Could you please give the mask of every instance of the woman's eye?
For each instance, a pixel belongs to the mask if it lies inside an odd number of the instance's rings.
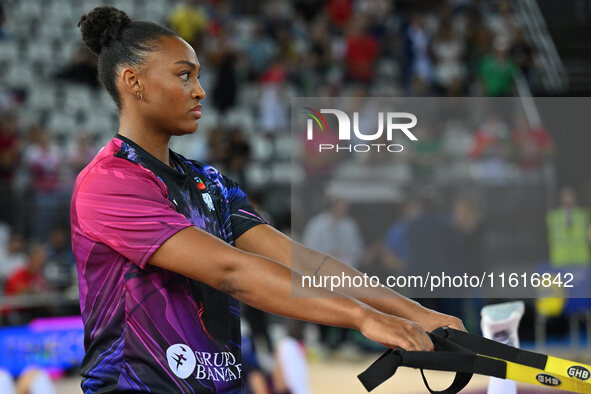
[[[180,74],[181,79],[185,80],[183,81],[188,81],[190,76],[190,72],[188,71],[184,72]]]
[[[197,76],[197,77],[199,80],[201,76],[200,72]]]

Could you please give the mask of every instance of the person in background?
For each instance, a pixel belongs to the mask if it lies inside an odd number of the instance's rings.
[[[230,176],[232,176],[242,188],[248,189],[246,171],[251,159],[251,146],[243,130],[239,127],[235,127],[230,130],[228,137],[228,150],[232,153],[228,156],[226,168]]]
[[[14,231],[9,230],[10,232],[4,250],[0,251],[0,283],[2,283],[14,272],[26,266],[28,258],[25,252],[25,244],[22,235]]]
[[[14,296],[38,294],[43,292],[49,289],[48,285],[43,274],[43,268],[47,258],[45,245],[38,243],[33,243],[30,247],[27,264],[24,267],[18,268],[10,274],[5,283],[4,290],[4,295],[9,296]],[[4,319],[11,325],[27,324],[31,319],[39,314],[41,307],[4,307],[1,309]]]
[[[15,208],[13,184],[16,169],[17,169],[21,153],[21,141],[17,133],[17,117],[7,113],[2,113],[0,116],[0,222],[4,222],[10,224],[14,224],[14,212]]]
[[[45,370],[32,367],[28,367],[20,374],[15,381],[9,371],[4,370],[0,367],[0,393],[5,394],[56,394],[56,391],[49,374]]]
[[[37,293],[48,289],[48,287],[42,271],[47,258],[46,247],[40,243],[33,243],[30,248],[27,265],[17,269],[10,274],[6,281],[4,291],[4,295],[17,295],[31,293]]]
[[[32,237],[41,240],[46,240],[57,219],[59,213],[58,208],[62,201],[62,185],[60,177],[60,172],[64,161],[53,135],[48,131],[39,127],[33,127],[30,131],[30,143],[23,152],[23,163],[29,174],[33,196],[33,201]]]
[[[349,208],[349,204],[344,200],[337,198],[333,198],[329,204],[329,208],[311,218],[303,230],[303,244],[311,248],[333,256],[345,262],[350,266],[354,268],[358,267],[363,253],[364,247],[363,239],[358,225],[355,220],[348,214]]]
[[[548,212],[546,218],[548,234],[549,254],[550,265],[555,268],[562,268],[570,266],[588,266],[590,262],[590,247],[591,233],[588,210],[578,205],[576,191],[570,187],[565,187],[560,190],[560,206]]]
[[[6,17],[6,13],[3,5],[1,3],[0,6],[0,40],[10,38],[10,34],[6,28],[5,26],[7,18]]]
[[[482,84],[485,96],[494,97],[512,96],[516,74],[517,70],[517,66],[509,56],[508,52],[509,48],[509,43],[502,37],[496,37],[493,42],[493,46],[494,52],[483,57],[479,66],[478,75]]]
[[[260,364],[254,345],[253,340],[248,336],[243,334],[241,340],[242,348],[241,346],[244,375],[245,384],[243,388],[243,394],[270,394],[269,385],[263,369]]]
[[[413,219],[419,216],[422,210],[422,206],[419,199],[410,199],[403,207],[402,217],[389,227],[384,238],[382,248],[382,260],[383,266],[382,270],[388,272],[388,274],[405,272],[408,267],[409,256],[407,235],[408,225]]]
[[[44,268],[44,274],[50,287],[54,289],[64,289],[71,285],[75,276],[75,258],[72,252],[68,234],[63,227],[56,227],[51,231],[47,248],[47,262]]]
[[[76,136],[75,140],[68,146],[66,156],[68,175],[68,190],[71,190],[74,184],[77,175],[92,159],[95,156],[99,149],[93,141],[93,137],[88,132],[80,131]]]
[[[522,169],[531,171],[540,169],[544,162],[550,158],[554,151],[554,144],[551,136],[541,125],[537,126],[530,126],[526,117],[519,113],[515,118],[512,133],[512,142],[515,159]]]
[[[206,12],[199,4],[198,0],[184,0],[172,10],[167,21],[169,26],[179,33],[179,36],[192,45],[198,46],[201,41],[201,35],[207,30],[209,23],[209,19]]]
[[[374,77],[374,69],[379,49],[377,40],[368,33],[365,20],[361,17],[356,17],[351,20],[347,29],[345,61],[346,65],[346,77],[348,81],[367,84],[371,83]]]
[[[67,65],[54,74],[54,78],[80,84],[85,84],[94,89],[98,89],[100,86],[97,76],[97,65],[96,58],[86,47],[82,46],[74,53],[74,55]]]
[[[526,39],[524,31],[520,29],[521,30],[517,30],[515,38],[510,48],[509,53],[511,57],[519,68],[527,80],[529,81],[531,76],[531,72],[534,68],[534,58],[535,52],[533,48]]]
[[[302,235],[303,244],[313,249],[335,257],[354,268],[359,266],[364,250],[364,245],[360,230],[355,220],[348,215],[349,205],[346,201],[334,197],[329,204],[329,208],[311,218],[304,228]],[[332,352],[347,341],[348,329],[321,326],[321,336],[323,341]]]

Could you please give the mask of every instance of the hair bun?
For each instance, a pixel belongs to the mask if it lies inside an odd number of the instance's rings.
[[[118,39],[121,31],[124,27],[131,23],[131,20],[125,12],[110,6],[101,6],[95,8],[81,17],[77,25],[81,28],[82,38],[86,47],[96,54],[99,55],[103,47],[113,40]]]

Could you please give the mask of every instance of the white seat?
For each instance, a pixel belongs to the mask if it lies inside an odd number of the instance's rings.
[[[285,159],[290,159],[292,155],[292,142],[290,134],[281,134],[276,136],[275,141],[275,151],[277,154],[278,158]]]
[[[262,186],[267,185],[271,178],[271,174],[270,169],[262,165],[255,163],[251,163],[248,167],[246,171],[247,183],[252,188],[264,187]]]
[[[19,51],[16,42],[11,40],[1,40],[0,43],[0,59],[5,59],[9,58],[13,59],[17,59]]]
[[[271,177],[273,181],[279,184],[290,184],[292,179],[292,167],[290,161],[282,161],[274,163],[271,169],[272,173]]]
[[[56,104],[57,99],[56,90],[56,85],[49,83],[47,84],[43,84],[37,85],[34,91],[30,91],[27,97],[26,105],[34,111],[43,110],[49,110],[54,108]]]
[[[77,123],[74,117],[63,112],[54,111],[50,116],[48,123],[48,128],[55,134],[70,134],[74,133],[77,128]]]
[[[64,108],[67,112],[71,113],[75,112],[79,110],[83,110],[92,108],[91,88],[84,85],[78,84],[66,84],[64,87]]]
[[[22,64],[12,63],[8,69],[6,77],[6,85],[13,87],[26,87],[30,85],[36,78],[33,74],[30,64]]]

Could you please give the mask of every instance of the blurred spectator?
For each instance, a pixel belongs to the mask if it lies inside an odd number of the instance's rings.
[[[59,214],[58,208],[63,201],[62,186],[59,176],[63,160],[58,147],[52,135],[42,128],[34,127],[30,131],[30,143],[25,149],[23,155],[23,164],[29,173],[33,195],[33,227],[32,232],[33,236],[39,240],[45,240],[54,224]]]
[[[443,156],[442,141],[442,129],[431,126],[428,121],[423,123],[416,129],[417,134],[421,136],[420,140],[416,141],[412,146],[413,150],[413,162],[414,172],[417,182],[422,182],[431,178],[435,173],[436,167],[441,161]]]
[[[417,13],[412,16],[408,29],[404,32],[406,37],[405,41],[408,48],[405,52],[409,55],[410,67],[411,72],[410,76],[411,92],[417,95],[425,94],[433,78],[433,71],[432,62],[429,53],[429,47],[431,38],[425,27],[423,16]]]
[[[517,30],[515,38],[510,49],[510,55],[512,59],[523,73],[527,80],[530,81],[531,71],[534,67],[534,50],[532,46],[528,43],[525,37],[523,30]]]
[[[511,151],[511,137],[510,130],[507,124],[501,120],[498,115],[493,114],[488,117],[486,122],[480,126],[474,136],[473,144],[469,153],[470,158],[477,161],[479,171],[478,176],[479,180],[488,183],[501,184],[507,181],[509,174],[508,161]]]
[[[422,208],[420,201],[417,199],[412,199],[404,204],[403,210],[401,218],[389,227],[383,241],[383,255],[382,253],[383,270],[387,271],[387,275],[394,273],[398,273],[406,271],[409,259],[408,242],[407,236],[408,224],[415,218],[420,215]]]
[[[277,346],[276,357],[276,367],[274,373],[274,387],[277,393],[310,394],[312,393],[309,380],[309,368],[305,346],[301,337],[286,336],[280,340]]]
[[[265,136],[274,136],[275,134],[285,132],[288,126],[287,110],[286,105],[285,91],[286,72],[284,64],[277,60],[262,76],[260,82],[261,84],[260,88],[259,111],[260,125]]]
[[[72,189],[77,176],[80,172],[94,157],[99,150],[93,142],[93,138],[87,132],[83,132],[78,133],[73,141],[69,146],[67,150],[66,157],[69,173],[67,189],[70,190]]]
[[[81,46],[75,53],[73,57],[66,66],[54,74],[54,78],[65,80],[76,83],[85,84],[93,88],[101,87],[98,78],[98,74],[97,67],[98,57],[91,52],[85,46]]]
[[[75,276],[73,273],[76,264],[69,240],[69,236],[63,228],[57,227],[51,231],[47,248],[47,262],[44,267],[44,276],[47,280],[48,286],[53,289],[64,289],[71,285]]]
[[[329,209],[316,215],[309,220],[303,232],[303,243],[307,246],[323,253],[329,254],[355,268],[359,265],[360,259],[363,252],[363,240],[358,226],[356,222],[352,217],[348,215],[349,206],[346,201],[339,199],[333,199],[330,203]]]
[[[463,42],[454,33],[450,22],[447,21],[440,26],[439,32],[431,44],[431,49],[434,60],[434,69],[435,81],[444,96],[454,91],[458,96],[462,89],[461,87],[466,74],[464,63],[465,48]]]
[[[7,371],[0,369],[0,392],[3,394],[56,394],[55,388],[50,376],[47,371],[32,366],[26,368],[20,375],[16,381],[14,381],[12,375]]]
[[[365,20],[361,17],[356,17],[351,20],[347,30],[345,63],[346,61],[346,72],[347,80],[351,82],[356,82],[369,83],[373,81],[375,64],[378,54],[378,44],[375,38],[368,34],[366,30],[367,28]]]
[[[516,115],[512,136],[516,162],[524,169],[529,170],[538,170],[545,160],[551,157],[553,150],[553,143],[552,138],[548,132],[541,126],[531,127],[524,115]]]
[[[226,169],[230,177],[236,181],[242,188],[247,188],[246,170],[251,158],[251,148],[243,130],[239,127],[235,127],[230,131],[229,135],[228,150],[232,153],[228,155]]]
[[[590,252],[589,243],[591,239],[591,233],[588,210],[578,205],[576,192],[571,187],[563,187],[560,192],[560,207],[549,211],[546,218],[547,223],[550,265],[556,268],[562,268],[570,266],[588,266],[590,261]]]
[[[293,0],[292,2],[294,10],[303,18],[306,23],[312,23],[317,16],[321,13],[324,6],[324,0]]]
[[[18,268],[10,274],[5,283],[4,291],[5,295],[15,295],[40,292],[49,289],[42,272],[45,263],[47,258],[46,249],[44,245],[39,243],[34,243],[30,249],[27,265],[21,268]]]
[[[454,201],[451,220],[451,239],[452,245],[450,249],[452,266],[454,271],[460,273],[468,273],[477,274],[482,272],[484,267],[484,258],[483,254],[484,238],[484,232],[478,212],[472,201],[466,198],[460,197]]]
[[[475,8],[469,8],[467,12],[467,23],[465,31],[465,36],[467,59],[467,64],[471,79],[478,77],[479,68],[482,58],[489,53],[493,37],[491,32],[485,26],[482,14]]]
[[[249,68],[249,75],[251,79],[258,79],[267,68],[271,61],[278,51],[275,42],[270,37],[266,35],[265,31],[262,25],[258,24],[254,27],[254,33],[251,39],[247,40],[244,51],[248,60]]]
[[[25,244],[22,235],[12,231],[9,236],[8,242],[7,243],[0,252],[0,282],[4,282],[12,273],[26,266],[28,257],[25,252]]]
[[[351,0],[329,0],[326,4],[331,23],[334,26],[341,29],[345,27],[349,21],[352,15],[352,7]]]
[[[487,26],[495,36],[501,38],[506,42],[511,42],[515,37],[520,25],[517,19],[512,12],[510,2],[508,1],[501,1],[497,3],[497,12],[490,12],[487,16]]]
[[[20,158],[20,139],[17,134],[17,116],[7,114],[0,116],[0,222],[14,224],[14,199],[13,180]]]
[[[434,272],[441,269],[441,267],[449,267],[449,251],[450,247],[449,238],[449,224],[446,215],[437,210],[434,199],[430,196],[421,199],[421,208],[418,213],[413,218],[409,220],[406,226],[406,238],[408,266],[408,273],[425,273],[429,271]]]
[[[262,367],[261,366],[253,342],[251,338],[243,334],[241,341],[241,348],[244,380],[243,393],[246,394],[269,394],[270,392],[268,387],[267,380]]]
[[[309,51],[310,51],[310,56],[309,60],[311,67],[321,82],[331,66],[332,61],[330,44],[331,43],[327,25],[324,19],[318,18],[316,22],[312,25],[311,34],[311,39]]]
[[[480,64],[479,71],[479,76],[482,83],[485,95],[493,97],[506,96],[511,96],[513,91],[514,83],[517,67],[508,54],[508,44],[503,37],[496,37],[494,40],[494,50],[493,54],[488,54],[484,56]]]
[[[212,98],[213,104],[220,112],[222,116],[229,109],[235,106],[238,86],[236,74],[236,66],[238,55],[236,51],[233,47],[227,35],[226,31],[222,29],[218,35],[217,44],[213,50],[209,52],[209,58],[211,63],[215,70],[215,77],[212,90]]]
[[[228,163],[230,157],[230,153],[229,149],[228,140],[225,129],[219,126],[213,129],[209,134],[208,139],[208,157],[207,161],[212,165],[217,167],[224,166]]]
[[[168,24],[186,41],[195,47],[200,47],[196,44],[200,41],[200,35],[207,29],[209,21],[207,14],[199,4],[198,0],[185,0],[174,8],[168,17]]]
[[[5,24],[6,26],[6,13],[3,5],[1,3],[0,6],[0,40],[2,40],[10,37],[10,35],[6,29]]]

